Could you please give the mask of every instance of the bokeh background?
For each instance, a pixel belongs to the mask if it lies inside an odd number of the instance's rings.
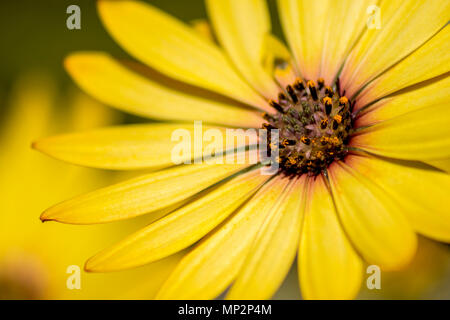
[[[85,95],[75,86],[62,67],[62,61],[68,53],[79,50],[103,50],[119,57],[127,57],[126,53],[112,40],[102,26],[97,14],[95,0],[68,1],[64,0],[0,1],[0,32],[1,36],[0,67],[0,299],[150,299],[181,256],[177,255],[141,268],[110,274],[87,274],[81,271],[81,290],[69,290],[66,283],[68,278],[67,267],[74,264],[82,269],[85,259],[150,221],[145,216],[131,221],[93,226],[74,226],[39,222],[39,214],[48,206],[78,194],[130,177],[131,173],[125,174],[76,167],[45,157],[29,147],[33,140],[53,134],[124,123],[148,121],[134,116],[126,115],[102,105]],[[450,299],[450,247],[421,238],[418,254],[412,264],[402,272],[382,273],[381,290],[361,289],[360,299]],[[207,18],[203,0],[149,0],[148,2],[187,22]],[[300,299],[295,265],[274,299]],[[81,7],[81,30],[68,30],[66,26],[66,8],[73,3]],[[274,1],[269,1],[275,33],[282,38]]]

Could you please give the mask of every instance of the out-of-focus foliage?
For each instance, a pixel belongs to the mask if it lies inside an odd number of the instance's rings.
[[[95,0],[21,0],[19,1],[0,1],[0,32],[2,40],[2,50],[0,50],[0,93],[9,89],[15,76],[30,69],[38,67],[50,71],[59,83],[69,84],[71,81],[62,68],[63,58],[70,52],[82,50],[103,50],[120,57],[127,56],[105,31],[98,17]],[[187,22],[192,20],[206,17],[205,7],[202,0],[150,0],[149,2],[165,11],[173,14]],[[81,30],[69,30],[66,26],[66,20],[69,15],[66,12],[67,7],[74,4],[79,6],[81,10]]]

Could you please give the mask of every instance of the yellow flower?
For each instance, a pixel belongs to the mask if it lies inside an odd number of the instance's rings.
[[[157,171],[55,205],[42,214],[41,219],[77,224],[102,223],[146,215],[163,217],[88,260],[85,269],[96,272],[126,269],[159,260],[195,244],[180,262],[159,291],[157,298],[214,298],[231,285],[227,298],[270,298],[283,280],[298,252],[299,279],[303,298],[354,298],[358,292],[364,272],[363,261],[378,265],[384,270],[396,270],[408,264],[416,250],[416,232],[439,241],[450,241],[449,176],[444,170],[450,170],[449,99],[450,30],[446,25],[450,15],[450,1],[379,1],[377,12],[381,14],[381,28],[368,28],[367,9],[374,1],[324,1],[278,0],[278,10],[289,49],[271,33],[270,15],[264,0],[244,1],[240,0],[220,1],[208,0],[206,4],[213,31],[208,32],[203,23],[192,28],[151,6],[138,1],[98,1],[98,8],[102,21],[113,38],[130,54],[144,64],[117,60],[104,53],[91,52],[75,53],[66,58],[65,66],[79,86],[102,102],[125,111],[165,122],[115,127],[42,139],[34,147],[59,159],[86,166],[122,170],[151,168]],[[193,120],[202,120],[211,127],[278,128],[280,133],[280,170],[275,177],[260,174],[259,167],[248,164],[204,164],[173,166],[171,133],[178,128],[191,130]]]
[[[0,139],[0,192],[2,196],[0,204],[0,299],[85,299],[144,298],[152,297],[177,261],[177,257],[148,266],[142,270],[138,270],[117,274],[81,274],[68,267],[75,266],[82,268],[85,257],[107,243],[109,238],[135,230],[137,224],[100,226],[82,229],[69,226],[43,225],[36,217],[37,213],[56,201],[111,182],[113,177],[97,170],[75,167],[68,168],[55,160],[41,157],[29,148],[30,142],[36,137],[55,133],[61,126],[75,130],[85,130],[97,126],[109,125],[118,121],[111,110],[76,90],[64,95],[58,95],[53,79],[41,73],[34,73],[22,76],[16,83],[10,98],[10,107],[3,121]],[[65,110],[56,110],[56,106],[63,98],[65,102]],[[73,289],[73,284],[80,284],[80,289]]]

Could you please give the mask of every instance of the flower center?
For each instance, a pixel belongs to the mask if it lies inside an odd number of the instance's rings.
[[[324,85],[324,81],[321,77],[316,83],[312,80],[305,82],[299,78],[292,85],[288,85],[284,91],[279,93],[277,101],[269,101],[270,105],[278,111],[274,114],[264,114],[264,119],[268,122],[263,124],[264,129],[279,129],[279,145],[270,142],[269,147],[271,151],[278,147],[279,156],[276,160],[279,164],[281,170],[288,174],[304,174],[317,175],[327,168],[334,160],[344,158],[348,151],[348,142],[350,134],[353,128],[351,110],[352,104],[345,95],[340,96],[339,79],[333,88]]]

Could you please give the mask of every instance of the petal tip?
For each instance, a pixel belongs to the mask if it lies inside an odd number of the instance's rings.
[[[85,262],[84,269],[85,271],[91,273],[102,273],[114,271],[119,271],[117,270],[108,268],[103,264],[101,260],[98,259],[97,255],[95,255],[91,257]]]
[[[40,152],[47,155],[51,155],[51,153],[46,149],[44,139],[42,140],[37,140],[32,142],[31,145],[31,149],[35,150],[36,151]]]
[[[39,141],[33,141],[30,146],[32,149],[39,151]]]
[[[74,63],[79,55],[79,53],[72,53],[63,58],[63,64],[64,68],[68,73],[72,73],[70,71],[73,69]]]
[[[57,221],[57,220],[51,217],[49,217],[48,212],[48,210],[47,210],[42,213],[41,214],[39,218],[42,223],[50,221]]]
[[[97,272],[93,266],[91,264],[91,259],[93,258],[91,258],[87,260],[84,265],[84,268],[83,268],[85,272],[93,273]]]
[[[91,273],[107,272],[112,270],[107,270],[107,268],[103,268],[102,265],[101,261],[99,261],[98,256],[97,254],[87,259],[87,260],[84,265],[84,271]]]
[[[65,70],[71,75],[73,74],[74,70],[76,70],[78,66],[79,68],[80,62],[83,62],[83,57],[86,56],[86,53],[80,52],[75,52],[66,56],[63,61],[63,65]]]

